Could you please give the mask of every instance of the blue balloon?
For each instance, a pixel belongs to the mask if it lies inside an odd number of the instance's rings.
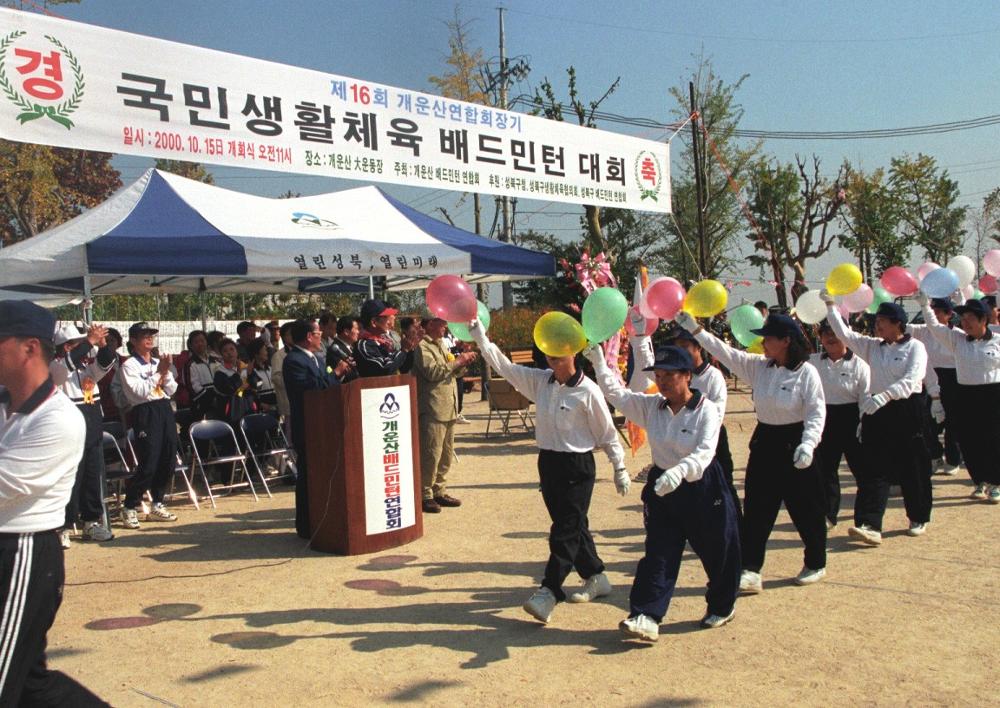
[[[946,268],[939,268],[927,274],[920,283],[920,288],[923,293],[929,297],[934,298],[948,298],[958,287],[959,282],[958,277],[953,270]]]

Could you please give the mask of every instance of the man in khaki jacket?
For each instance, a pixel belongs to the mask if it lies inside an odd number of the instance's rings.
[[[448,326],[445,320],[438,318],[429,318],[421,322],[426,334],[416,350],[412,372],[417,380],[423,508],[424,513],[439,513],[443,507],[458,507],[462,502],[446,493],[446,478],[454,455],[453,450],[454,427],[457,416],[457,394],[455,381],[464,374],[466,368],[477,356],[469,351],[456,357],[447,350],[442,339]]]

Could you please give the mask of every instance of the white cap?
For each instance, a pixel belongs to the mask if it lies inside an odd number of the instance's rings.
[[[71,324],[66,324],[57,328],[53,337],[53,344],[57,347],[67,342],[86,338],[87,334],[81,334],[75,325]]]

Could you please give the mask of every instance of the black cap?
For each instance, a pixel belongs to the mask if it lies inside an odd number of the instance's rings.
[[[383,301],[376,299],[370,299],[363,302],[361,308],[360,313],[362,322],[366,327],[374,317],[385,316],[398,314],[398,310],[390,307]]]
[[[146,321],[135,322],[129,329],[128,334],[129,339],[150,335],[154,335],[158,333],[158,329],[150,327]]]
[[[930,303],[932,309],[940,309],[950,313],[953,311],[953,306],[951,301],[947,298],[933,298]]]
[[[0,337],[15,337],[34,338],[51,341],[54,335],[55,325],[55,318],[48,310],[27,300],[2,300],[0,304]]]
[[[772,336],[780,338],[793,337],[804,340],[804,336],[798,322],[789,315],[777,313],[771,313],[768,316],[762,328],[749,330],[750,332],[759,336]]]
[[[907,323],[907,316],[903,307],[897,303],[889,302],[882,302],[875,313],[876,317],[881,316],[889,318],[899,323]]]
[[[980,299],[989,307],[995,308],[997,305],[996,295],[990,294],[989,295],[985,295]]]
[[[668,333],[667,344],[672,345],[680,341],[690,341],[699,344],[695,336],[686,330],[681,328],[677,328]]]
[[[955,308],[955,312],[960,315],[967,313],[971,313],[981,318],[987,317],[988,309],[986,304],[981,299],[968,299],[965,304]]]
[[[655,355],[655,359],[653,365],[644,369],[644,371],[652,371],[657,369],[671,371],[681,370],[682,371],[693,371],[694,367],[693,361],[689,353],[685,350],[676,346],[665,346],[657,349]]]

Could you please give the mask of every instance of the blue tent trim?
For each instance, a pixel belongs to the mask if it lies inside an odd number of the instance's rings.
[[[154,275],[245,275],[248,269],[243,247],[211,224],[181,198],[155,170],[136,205],[125,219],[105,235],[87,244],[88,265],[92,273],[138,273]]]
[[[380,189],[383,195],[389,203],[419,228],[449,246],[471,254],[471,272],[485,274],[536,275],[555,276],[555,259],[552,255],[540,253],[501,242],[494,241],[462,230],[428,216],[400,202]]]

